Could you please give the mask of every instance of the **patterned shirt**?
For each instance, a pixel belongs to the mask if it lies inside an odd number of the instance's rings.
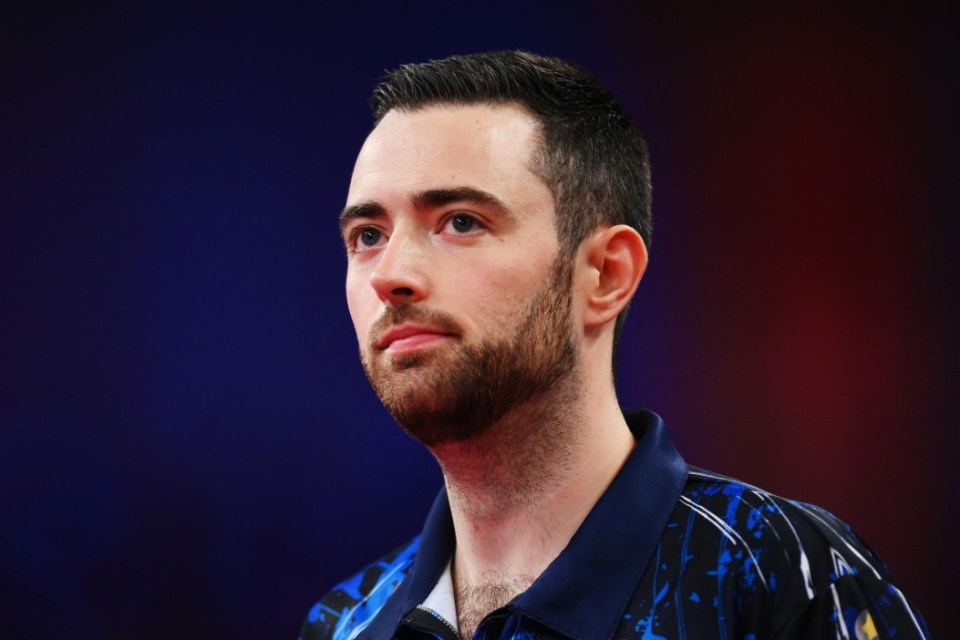
[[[645,411],[627,417],[637,443],[628,460],[562,552],[527,590],[482,620],[473,638],[477,640],[577,639],[581,640],[746,639],[835,638],[839,640],[909,639],[929,637],[924,622],[890,578],[886,565],[848,526],[820,507],[788,500],[730,478],[688,466],[670,442],[658,415]],[[420,536],[336,587],[309,611],[300,640],[371,640],[458,639],[454,626],[422,604],[445,571],[456,543],[447,494],[439,493]]]

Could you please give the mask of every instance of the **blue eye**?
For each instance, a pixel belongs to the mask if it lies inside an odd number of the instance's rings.
[[[474,229],[478,225],[475,219],[466,215],[458,215],[451,218],[450,223],[453,230],[459,233],[465,233]]]
[[[372,228],[364,228],[359,234],[359,242],[366,247],[372,247],[379,243],[382,236],[382,234],[379,230]]]

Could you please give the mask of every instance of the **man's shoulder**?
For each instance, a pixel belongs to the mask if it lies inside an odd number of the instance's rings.
[[[903,637],[924,637],[924,625],[893,582],[886,564],[849,525],[819,506],[787,499],[730,477],[693,467],[661,540],[661,548],[666,558],[679,558],[679,576],[684,589],[697,589],[697,601],[712,602],[736,612],[742,630],[760,630],[762,635],[784,637],[813,637],[843,627],[850,631],[876,628],[890,634],[900,632]]]
[[[717,532],[735,547],[739,545],[772,557],[750,559],[762,565],[771,566],[781,562],[809,569],[808,581],[829,584],[842,575],[866,573],[881,577],[889,573],[885,563],[850,526],[827,510],[816,505],[784,498],[763,489],[723,475],[691,466],[688,481],[678,503],[675,515],[689,512],[707,520]]]
[[[417,537],[382,557],[348,579],[338,584],[310,609],[300,634],[300,640],[323,640],[332,639],[343,640],[356,637],[372,620],[408,575],[419,546],[420,538]]]

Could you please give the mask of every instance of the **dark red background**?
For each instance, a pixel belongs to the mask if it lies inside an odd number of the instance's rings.
[[[619,361],[622,402],[661,412],[689,461],[830,509],[854,526],[887,561],[938,637],[950,637],[958,482],[948,470],[957,452],[957,188],[957,28],[951,12],[928,5],[843,7],[790,3],[594,3],[523,1],[461,6],[441,2],[265,6],[218,3],[176,8],[3,8],[0,21],[0,638],[294,638],[308,606],[337,580],[416,532],[441,479],[430,457],[395,428],[365,383],[343,299],[344,254],[335,229],[354,156],[368,128],[367,94],[385,67],[484,48],[523,48],[578,60],[609,82],[647,134],[653,155],[656,223],[651,267],[633,308]]]

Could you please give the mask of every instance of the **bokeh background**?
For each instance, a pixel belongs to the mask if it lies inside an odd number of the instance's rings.
[[[656,227],[650,268],[632,310],[619,363],[622,403],[661,412],[688,461],[826,507],[847,520],[881,553],[939,638],[954,630],[958,485],[952,466],[958,445],[957,156],[957,25],[951,11],[929,3],[787,3],[496,1],[477,3],[372,1],[365,3],[38,4],[0,8],[0,623],[0,638],[295,638],[306,611],[332,584],[417,532],[441,479],[430,456],[395,428],[363,377],[343,294],[344,256],[335,226],[356,152],[369,128],[368,92],[387,67],[456,53],[516,47],[570,58],[592,69],[616,91],[649,139],[654,165]]]

